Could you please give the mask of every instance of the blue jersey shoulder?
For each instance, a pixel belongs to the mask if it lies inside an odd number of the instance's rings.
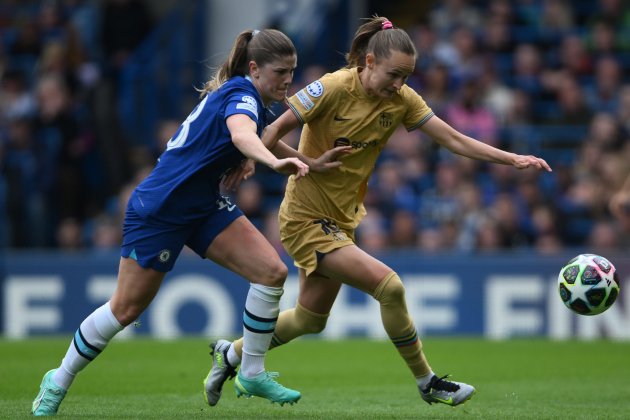
[[[142,215],[150,215],[174,222],[196,219],[203,216],[212,210],[218,194],[220,180],[224,173],[244,159],[242,153],[234,146],[225,120],[231,115],[242,114],[248,115],[257,125],[257,133],[260,137],[266,124],[265,108],[257,91],[250,81],[242,77],[233,77],[218,89],[206,95],[184,121],[167,145],[167,149],[162,153],[156,166],[149,176],[138,186],[132,197],[134,208]]]

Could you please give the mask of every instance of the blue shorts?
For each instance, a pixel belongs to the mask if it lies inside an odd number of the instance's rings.
[[[187,224],[179,225],[171,223],[166,223],[151,216],[143,217],[138,214],[129,200],[126,210],[123,228],[123,241],[120,255],[125,258],[129,257],[137,261],[140,266],[153,269],[162,272],[167,272],[171,270],[184,245],[189,247],[203,259],[208,247],[219,233],[220,233],[237,218],[243,215],[242,211],[236,206],[231,204],[228,197],[223,197],[224,202],[219,204],[208,217]]]

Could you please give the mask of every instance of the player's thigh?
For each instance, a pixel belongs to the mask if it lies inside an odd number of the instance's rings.
[[[299,292],[298,301],[302,306],[311,311],[320,314],[328,314],[330,311],[339,292],[342,282],[336,279],[330,278],[316,271],[307,277],[304,269],[299,269],[300,288]]]
[[[157,271],[151,268],[143,268],[134,259],[121,257],[119,267],[117,286],[113,295],[110,303],[112,311],[121,324],[126,325],[135,319],[146,309],[157,293],[160,287],[165,274],[164,272]]]
[[[205,257],[227,268],[252,282],[272,286],[281,286],[287,274],[287,268],[274,248],[262,234],[244,215],[236,219],[218,234],[207,248]]]
[[[393,271],[390,267],[361,249],[355,245],[351,245],[336,249],[328,253],[319,261],[317,271],[328,277],[337,279],[351,286],[372,294],[382,279],[389,273]]]

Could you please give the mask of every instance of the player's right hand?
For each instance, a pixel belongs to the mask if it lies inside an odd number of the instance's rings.
[[[230,170],[223,178],[221,182],[222,186],[225,191],[236,191],[242,182],[254,175],[255,171],[255,161],[251,159],[244,159],[241,163]]]
[[[331,169],[336,168],[342,165],[342,163],[339,158],[352,152],[352,146],[339,146],[325,152],[318,158],[313,160],[310,166],[310,170],[314,172],[325,172]]]
[[[272,164],[271,168],[276,171],[282,174],[287,175],[295,175],[296,180],[308,174],[309,170],[308,164],[303,163],[300,159],[293,157],[289,157],[291,158],[278,159],[275,164]]]

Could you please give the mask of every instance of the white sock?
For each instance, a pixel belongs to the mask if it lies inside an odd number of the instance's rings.
[[[231,366],[236,367],[241,363],[241,359],[236,352],[234,348],[234,344],[232,343],[229,348],[227,352],[227,356],[228,362]]]
[[[265,355],[269,347],[278,316],[279,312],[279,300],[283,293],[283,289],[279,287],[270,287],[257,284],[251,284],[246,301],[243,317],[244,332],[243,339],[242,361],[241,365],[240,374],[246,378],[250,378],[259,374],[265,370],[264,361]]]
[[[423,390],[426,388],[430,381],[433,376],[435,375],[433,371],[431,371],[426,375],[416,378],[417,384],[420,389]]]
[[[65,356],[62,361],[61,365],[56,371],[52,379],[59,386],[67,390],[72,383],[77,373],[90,363],[97,356],[101,353],[111,339],[120,331],[124,328],[115,317],[111,310],[110,303],[108,301],[89,315],[81,324],[77,330]]]

